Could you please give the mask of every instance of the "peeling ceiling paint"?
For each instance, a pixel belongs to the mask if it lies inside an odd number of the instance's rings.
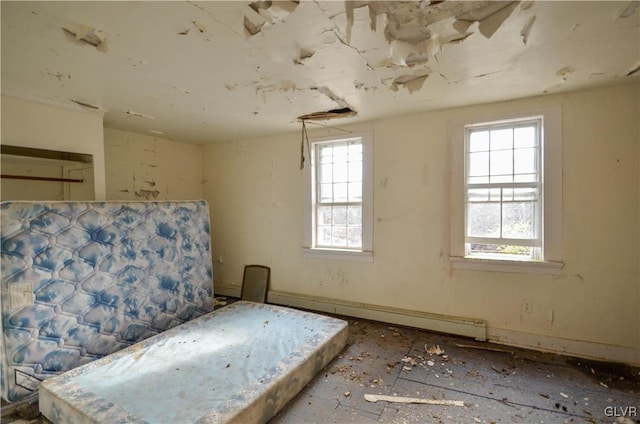
[[[299,130],[298,117],[345,110],[353,111],[339,123],[363,121],[430,110],[560,92],[640,78],[640,1],[321,1],[293,1],[41,2],[1,1],[2,93],[104,112],[105,126],[188,142],[212,143]]]

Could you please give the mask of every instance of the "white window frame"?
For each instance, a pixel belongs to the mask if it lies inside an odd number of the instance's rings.
[[[561,272],[562,265],[562,111],[560,107],[541,110],[534,110],[496,116],[473,118],[463,122],[450,122],[448,132],[451,160],[451,191],[450,206],[451,210],[450,233],[450,263],[453,268],[505,272],[538,273],[555,274]],[[466,256],[465,195],[465,168],[466,142],[465,135],[467,127],[520,120],[533,119],[539,117],[542,121],[541,139],[542,179],[542,247],[539,259],[516,259],[505,257],[486,257]]]
[[[373,134],[369,132],[309,139],[309,154],[303,172],[304,213],[303,250],[303,256],[307,258],[349,260],[373,262],[373,256]],[[321,247],[316,245],[315,237],[316,229],[315,215],[316,207],[316,193],[315,189],[316,161],[315,153],[317,144],[336,143],[360,137],[362,142],[363,150],[362,213],[362,249],[344,249]]]
[[[539,116],[533,116],[522,119],[476,124],[465,126],[465,197],[472,189],[497,189],[501,191],[500,197],[501,223],[501,235],[496,238],[480,237],[473,237],[468,234],[469,208],[469,202],[465,199],[465,257],[483,258],[487,259],[542,260],[542,215],[543,204],[542,163],[542,141],[543,118]],[[494,182],[472,183],[468,182],[470,136],[471,132],[479,130],[491,131],[501,129],[514,129],[525,125],[535,127],[535,142],[536,154],[534,158],[536,172],[536,181],[530,182],[508,182],[498,183]],[[539,194],[538,199],[535,203],[534,218],[535,236],[528,239],[509,239],[502,236],[502,201],[502,190],[518,188],[534,188]],[[531,247],[532,256],[519,257],[515,255],[501,254],[473,254],[469,252],[471,243],[489,244],[491,245],[500,244]],[[513,145],[511,150],[515,153]]]

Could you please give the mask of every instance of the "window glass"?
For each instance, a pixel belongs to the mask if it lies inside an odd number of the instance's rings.
[[[317,154],[315,167],[318,184],[318,192],[315,204],[316,214],[316,228],[315,245],[319,247],[348,249],[362,249],[362,207],[363,185],[363,147],[361,138],[353,140],[318,143],[316,149]]]
[[[477,125],[467,128],[466,135],[465,215],[466,225],[465,235],[466,255],[473,256],[499,255],[535,257],[541,245],[541,206],[542,177],[540,173],[540,139],[541,121],[536,119],[529,121],[517,121],[495,124]]]

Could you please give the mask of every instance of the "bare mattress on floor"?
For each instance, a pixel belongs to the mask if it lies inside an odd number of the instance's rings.
[[[130,347],[45,381],[40,386],[40,411],[53,422],[129,422],[172,423],[265,422],[271,418],[344,348],[347,338],[347,321],[279,306],[240,301],[142,341]]]

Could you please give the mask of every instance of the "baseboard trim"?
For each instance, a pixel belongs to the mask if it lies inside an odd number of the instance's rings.
[[[631,347],[613,345],[554,337],[516,331],[489,327],[487,330],[488,341],[499,344],[553,353],[578,357],[591,360],[619,362],[636,366],[640,366],[640,351]]]
[[[390,323],[469,337],[498,344],[566,355],[595,360],[611,361],[640,366],[640,352],[636,349],[624,346],[618,346],[539,335],[531,333],[488,327],[484,320],[464,318],[382,306],[278,291],[269,291],[267,299],[270,303],[341,315]],[[241,286],[219,283],[215,283],[215,295],[227,296],[239,298],[241,294]]]
[[[240,298],[241,294],[241,286],[237,285],[233,285],[221,283],[214,283],[214,292],[215,296],[226,296]]]
[[[279,291],[269,291],[268,296],[269,303],[343,315],[353,317],[372,320],[424,329],[451,334],[471,337],[477,340],[486,340],[486,324],[484,320],[443,315],[424,312],[348,301],[328,298],[297,294]]]

